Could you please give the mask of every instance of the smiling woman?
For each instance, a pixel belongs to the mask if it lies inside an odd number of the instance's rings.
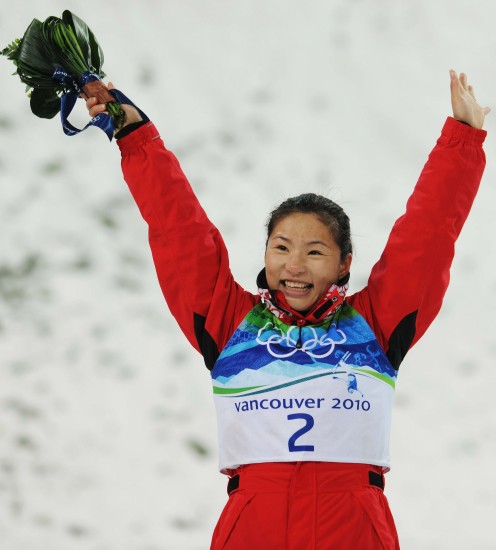
[[[330,229],[319,217],[317,213],[293,212],[280,219],[269,236],[265,256],[265,266],[267,282],[272,292],[281,291],[288,304],[294,309],[302,313],[308,313],[331,286],[337,284],[348,276],[352,257],[350,252],[344,254],[336,242]]]
[[[211,374],[218,417],[219,469],[228,476],[229,499],[213,534],[212,550],[314,550],[399,549],[398,537],[384,492],[384,475],[390,469],[389,440],[394,389],[401,361],[438,314],[448,282],[455,242],[471,209],[485,167],[483,121],[489,110],[478,105],[464,75],[450,71],[453,117],[449,117],[407,204],[406,211],[396,222],[381,257],[373,268],[367,286],[351,296],[346,295],[352,257],[349,219],[339,206],[322,196],[307,194],[289,199],[273,211],[269,220],[264,269],[258,274],[258,295],[246,291],[233,279],[223,239],[203,210],[173,154],[166,149],[155,127],[130,105],[122,105],[127,117],[123,129],[117,134],[124,176],[149,228],[149,240],[161,288],[172,313],[190,342],[202,355]],[[106,106],[91,98],[86,102],[92,117],[106,110]]]

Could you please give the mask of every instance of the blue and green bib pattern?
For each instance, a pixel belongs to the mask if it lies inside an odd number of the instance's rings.
[[[316,325],[299,327],[282,323],[262,302],[251,310],[230,339],[212,369],[213,390],[218,414],[221,471],[247,463],[273,461],[315,460],[349,462],[360,462],[388,467],[390,418],[397,372],[391,365],[368,324],[357,311],[345,303],[333,318]]]
[[[316,377],[339,377],[347,382],[351,390],[359,391],[361,377],[374,377],[389,385],[394,389],[397,372],[390,364],[370,328],[361,315],[349,305],[345,305],[334,318],[318,326],[288,326],[271,314],[262,304],[258,304],[248,315],[233,335],[219,357],[212,372],[214,394],[248,396],[272,391],[288,385],[299,384]],[[298,341],[302,347],[297,349]]]

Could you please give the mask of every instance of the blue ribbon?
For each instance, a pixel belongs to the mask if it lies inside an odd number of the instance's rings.
[[[93,81],[100,80],[99,76],[95,73],[89,71],[83,74],[79,82],[75,79],[73,75],[61,67],[57,67],[52,75],[52,79],[64,85],[68,89],[72,89],[72,91],[64,93],[61,98],[61,121],[63,130],[66,135],[72,136],[78,134],[83,131],[92,126],[99,128],[105,132],[111,142],[116,129],[113,121],[110,115],[101,113],[96,116],[82,129],[78,129],[69,122],[68,118],[74,107],[77,100],[82,92],[82,88],[88,83]],[[128,104],[136,108],[144,120],[149,121],[148,117],[128,98],[119,90],[113,89],[108,92],[121,104]]]

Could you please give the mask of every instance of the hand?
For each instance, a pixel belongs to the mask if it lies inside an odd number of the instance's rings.
[[[458,76],[454,70],[450,70],[451,82],[450,80],[451,100],[453,111],[453,115],[455,119],[464,122],[473,127],[481,129],[484,123],[485,117],[490,111],[490,107],[481,107],[476,101],[473,87],[467,84],[467,79],[466,74],[462,73]]]
[[[98,103],[98,99],[94,97],[87,98],[86,94],[81,94],[81,98],[86,99],[86,106],[88,110],[91,117],[94,117],[100,113],[104,113],[108,114],[106,110],[106,103]],[[123,128],[129,124],[137,122],[143,120],[137,109],[130,105],[124,104],[121,106],[125,113],[125,118],[124,122],[122,126],[119,130]],[[113,84],[109,82],[107,88],[110,90],[114,88]]]

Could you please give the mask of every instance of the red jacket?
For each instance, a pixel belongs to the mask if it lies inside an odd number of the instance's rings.
[[[367,286],[346,299],[366,319],[393,366],[397,368],[407,352],[423,334],[438,313],[448,285],[455,244],[475,198],[485,165],[485,157],[482,147],[486,132],[448,118],[407,204],[405,214],[396,221],[380,259],[373,268]],[[234,279],[229,268],[228,254],[221,235],[205,214],[174,155],[166,149],[154,125],[148,123],[120,140],[123,173],[143,217],[149,226],[149,240],[160,285],[170,309],[190,343],[203,354],[207,367],[212,368],[220,352],[250,309],[260,301],[260,297],[244,290]]]

